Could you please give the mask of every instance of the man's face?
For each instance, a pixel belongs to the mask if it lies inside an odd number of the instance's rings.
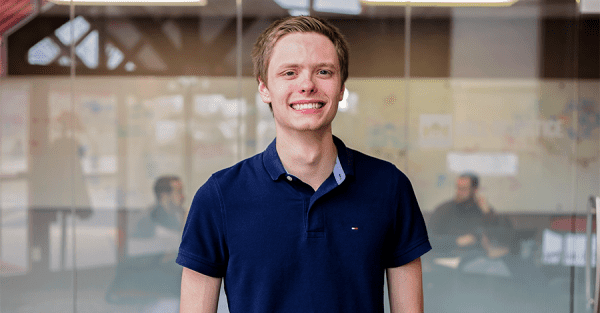
[[[471,198],[472,194],[472,189],[471,182],[470,178],[462,177],[457,180],[456,201],[459,202],[463,202]]]
[[[279,39],[273,49],[267,72],[268,86],[263,82],[259,82],[259,91],[263,102],[272,104],[273,113],[278,133],[282,131],[292,133],[299,131],[313,131],[330,129],[333,120],[337,112],[338,102],[342,100],[344,88],[341,83],[339,62],[334,45],[326,36],[316,33],[306,33],[295,32],[286,35]]]
[[[172,180],[171,183],[172,190],[170,194],[170,199],[173,204],[179,207],[182,207],[184,201],[183,186],[182,182],[179,180]]]

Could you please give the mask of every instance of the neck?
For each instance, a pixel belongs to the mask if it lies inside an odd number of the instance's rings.
[[[278,132],[276,143],[276,148],[281,161],[287,172],[297,177],[309,185],[315,190],[329,177],[333,170],[337,154],[337,150],[333,141],[333,136],[330,128],[322,132],[303,132],[298,134],[290,135],[280,132]]]
[[[167,197],[162,197],[158,202],[157,200],[158,205],[159,205],[164,208],[167,208],[168,203],[168,199],[165,198]]]

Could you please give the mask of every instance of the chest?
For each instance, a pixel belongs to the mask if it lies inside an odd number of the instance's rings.
[[[340,186],[315,199],[306,193],[299,191],[287,184],[281,184],[279,189],[256,193],[251,197],[226,202],[225,209],[226,215],[228,248],[231,260],[266,259],[270,262],[287,262],[295,258],[305,258],[310,255],[317,259],[324,258],[336,262],[350,262],[370,259],[377,262],[395,226],[393,203],[385,197],[362,193],[352,188]]]

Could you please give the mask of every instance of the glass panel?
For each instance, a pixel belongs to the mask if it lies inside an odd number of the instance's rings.
[[[1,189],[2,221],[2,237],[1,235],[2,255],[2,267],[0,273],[1,277],[8,277],[21,276],[27,273],[29,267],[28,260],[27,239],[28,241],[27,226],[28,219],[27,210],[27,204],[28,192],[26,180],[20,179],[15,179],[9,180],[7,179],[3,181]]]
[[[3,122],[2,145],[3,150],[2,163],[3,172],[1,177],[2,207],[2,260],[3,268],[0,309],[8,311],[18,311],[24,308],[34,311],[45,311],[49,308],[59,311],[71,311],[73,307],[72,273],[68,269],[72,264],[73,252],[69,244],[73,229],[70,224],[72,207],[81,203],[83,198],[78,194],[82,181],[75,182],[77,172],[71,172],[78,159],[72,137],[77,128],[76,121],[67,114],[51,116],[48,95],[48,79],[2,79],[2,118]],[[64,107],[65,111],[70,108],[67,103]],[[70,94],[62,94],[68,99]],[[50,137],[52,130],[56,135]],[[78,212],[86,211],[83,207]]]
[[[246,103],[239,98],[239,83],[236,77],[236,33],[229,33],[236,27],[235,0],[219,3],[220,11],[204,7],[135,8],[109,7],[100,9],[122,11],[124,16],[100,22],[93,18],[92,8],[76,7],[76,15],[85,17],[91,24],[88,37],[94,35],[94,48],[105,47],[97,58],[98,69],[106,69],[119,76],[131,71],[139,76],[126,77],[108,76],[93,79],[80,74],[88,70],[78,64],[74,87],[74,104],[86,132],[79,138],[82,170],[87,186],[92,212],[88,218],[75,220],[77,288],[77,309],[83,311],[92,306],[108,311],[147,312],[178,312],[181,272],[181,267],[174,262],[181,238],[182,227],[194,193],[214,171],[232,165],[245,151],[241,146],[245,125]],[[183,9],[185,17],[172,19],[165,17]],[[90,53],[76,54],[86,67],[91,67],[86,60]],[[137,18],[130,9],[144,10],[147,14]],[[222,294],[220,308],[226,307],[226,297]],[[173,77],[158,77],[166,72]],[[206,36],[200,30],[210,30]],[[209,51],[222,49],[217,53]]]
[[[28,161],[29,147],[28,143],[29,135],[28,129],[29,125],[29,119],[27,118],[29,106],[30,83],[24,82],[19,82],[5,83],[0,86],[0,103],[2,103],[0,114],[0,120],[2,127],[0,137],[2,143],[0,153],[0,175],[13,175],[28,172]]]
[[[570,277],[569,267],[544,264],[543,247],[548,244],[543,237],[544,231],[551,228],[554,216],[572,205],[574,191],[569,185],[573,178],[569,158],[571,141],[566,135],[567,125],[556,118],[561,104],[556,98],[552,102],[543,100],[544,85],[532,80],[492,78],[474,80],[455,78],[451,85],[453,109],[447,116],[446,124],[454,129],[451,144],[444,147],[430,147],[414,154],[416,158],[439,153],[441,167],[427,169],[431,182],[419,191],[440,197],[423,197],[422,205],[435,208],[429,224],[436,250],[427,258],[433,271],[427,276],[429,284],[444,297],[450,297],[450,301],[429,301],[428,304],[449,308],[457,312],[483,306],[490,312],[510,310],[531,306],[535,312],[565,312],[569,304],[568,282]],[[460,179],[464,173],[473,173],[479,177],[479,185],[476,190],[469,183],[472,179]],[[421,115],[420,126],[424,134],[428,128],[427,116]],[[448,268],[442,262],[459,261],[457,268]],[[507,303],[493,302],[496,296],[500,299],[512,299]],[[436,276],[437,272],[446,270],[448,276]],[[454,284],[463,288],[451,289],[445,284]],[[471,245],[469,241],[470,234],[477,240]],[[520,296],[526,292],[533,292],[527,297]],[[562,144],[563,148],[551,148]],[[441,197],[452,198],[449,202]],[[482,212],[490,212],[481,217]],[[436,136],[430,132],[428,137]]]
[[[597,216],[588,214],[588,210],[593,210],[596,206],[594,202],[599,193],[598,188],[600,184],[600,165],[598,159],[600,136],[599,132],[600,126],[600,91],[597,81],[581,78],[578,82],[577,99],[574,103],[580,103],[576,106],[578,111],[577,121],[578,125],[577,130],[572,136],[569,130],[570,135],[577,143],[575,154],[576,172],[576,186],[578,195],[576,215],[580,222],[580,226],[575,228],[574,241],[579,244],[569,251],[573,259],[576,267],[573,278],[574,292],[574,312],[589,312],[592,307],[590,300],[594,298],[594,294],[598,292],[595,288],[597,264],[596,254],[597,240],[596,224],[588,220],[585,228],[581,223],[584,218],[593,219]],[[590,268],[586,268],[586,264],[590,264]],[[586,227],[591,225],[591,231]],[[591,253],[586,254],[587,250]]]
[[[548,46],[545,42],[552,36],[546,21],[556,19],[574,19],[572,11],[559,16],[542,14],[543,9],[517,3],[512,8],[453,8],[452,20],[450,73],[447,81],[434,82],[412,79],[410,85],[411,145],[408,171],[413,179],[421,207],[426,213],[434,250],[424,258],[424,278],[426,310],[452,312],[498,312],[517,311],[540,312],[585,312],[584,286],[585,250],[585,213],[590,193],[597,192],[597,134],[590,129],[588,142],[577,138],[581,131],[581,118],[595,120],[596,103],[583,110],[580,100],[581,82],[576,78],[550,73],[557,65],[544,61],[555,53],[569,58],[567,67],[576,64],[577,46]],[[562,29],[567,43],[574,43],[578,34],[576,26],[574,31]],[[417,45],[424,39],[414,35],[410,44]],[[581,158],[582,148],[592,159]],[[479,177],[476,186],[472,175]]]

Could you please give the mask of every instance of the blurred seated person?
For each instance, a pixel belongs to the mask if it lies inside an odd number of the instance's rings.
[[[183,206],[184,198],[182,180],[176,176],[161,176],[155,181],[154,188],[156,202],[137,219],[131,216],[131,225],[128,243],[127,257],[118,264],[115,278],[106,295],[107,301],[113,303],[128,303],[167,297],[178,298],[180,293],[182,267],[175,263],[178,248],[184,223],[185,213]]]
[[[482,195],[478,193],[479,179],[477,175],[470,173],[464,173],[459,176],[456,182],[456,198],[443,203],[437,207],[429,220],[428,227],[430,237],[434,250],[443,253],[454,253],[479,251],[483,252],[490,258],[496,258],[501,257],[509,253],[509,247],[511,240],[512,227],[508,221],[496,215],[493,209]]]
[[[154,236],[156,232],[156,227],[159,226],[178,233],[182,231],[185,220],[185,211],[183,207],[184,198],[183,191],[183,184],[179,177],[175,176],[161,176],[156,181],[154,185],[154,191],[156,199],[156,203],[148,210],[148,214],[143,216],[136,224],[131,236],[135,238],[145,238]]]

